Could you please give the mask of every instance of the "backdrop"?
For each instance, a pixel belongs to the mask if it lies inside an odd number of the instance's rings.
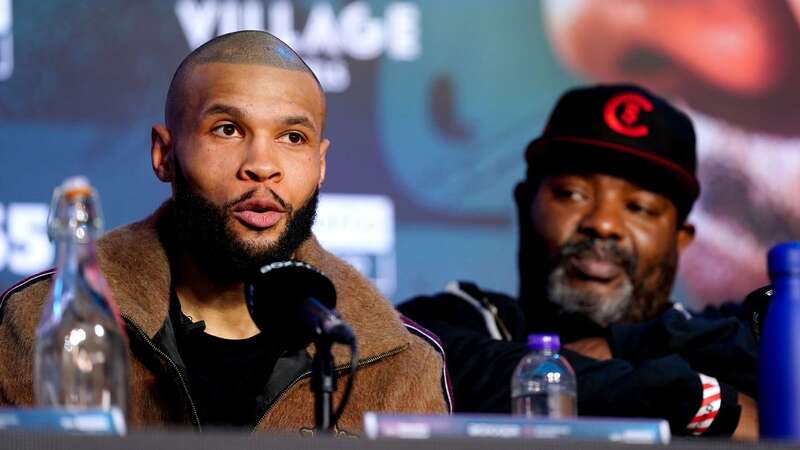
[[[800,229],[800,205],[795,199],[800,179],[798,71],[800,38],[797,1],[719,0],[698,1],[554,0],[452,1],[124,0],[0,0],[0,288],[53,264],[54,253],[46,234],[46,216],[52,188],[68,175],[85,174],[99,190],[108,229],[141,218],[157,207],[170,193],[149,170],[150,125],[162,120],[163,101],[173,70],[187,53],[216,35],[241,29],[268,29],[286,41],[308,61],[328,91],[328,136],[333,143],[316,232],[324,244],[356,265],[395,301],[441,289],[448,279],[470,279],[497,290],[516,293],[516,221],[511,189],[524,173],[523,148],[538,134],[560,92],[575,85],[607,81],[637,81],[678,102],[697,122],[703,192],[691,218],[698,226],[698,240],[683,258],[676,297],[694,306],[737,298],[766,281],[763,255],[772,243],[794,237]]]

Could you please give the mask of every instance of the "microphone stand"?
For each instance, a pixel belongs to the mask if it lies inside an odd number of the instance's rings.
[[[293,345],[306,346],[311,340],[315,346],[315,354],[312,362],[311,389],[314,393],[315,431],[321,434],[331,434],[335,424],[340,418],[349,399],[358,367],[357,342],[353,331],[335,312],[336,290],[332,282],[320,271],[301,261],[282,261],[268,264],[260,268],[253,278],[245,284],[245,297],[248,310],[259,329],[275,329],[287,332]],[[331,351],[332,345],[337,342],[349,346],[351,355],[350,375],[338,407],[333,411],[333,393],[336,387],[333,357]],[[268,308],[264,298],[275,297],[286,297],[287,302],[280,302],[278,311]],[[276,321],[277,317],[291,319],[289,324]]]
[[[315,422],[317,431],[324,434],[329,434],[333,432],[331,420],[332,416],[332,394],[336,388],[336,384],[333,359],[331,349],[333,342],[328,337],[323,334],[318,334],[314,340],[316,352],[312,361],[312,369],[311,388],[315,396]]]

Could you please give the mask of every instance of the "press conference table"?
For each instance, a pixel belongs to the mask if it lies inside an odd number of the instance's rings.
[[[161,450],[196,450],[213,449],[236,450],[259,449],[282,450],[437,450],[452,449],[475,450],[525,450],[538,449],[571,450],[594,449],[632,449],[631,445],[602,442],[549,440],[489,439],[372,440],[347,438],[328,438],[255,434],[224,433],[164,432],[136,432],[124,437],[71,435],[42,433],[26,433],[2,431],[0,435],[0,449],[21,449],[40,450],[44,449],[83,450]],[[749,444],[710,439],[673,439],[669,449],[684,449],[688,450],[734,448],[782,449],[799,447],[782,444],[770,443]]]

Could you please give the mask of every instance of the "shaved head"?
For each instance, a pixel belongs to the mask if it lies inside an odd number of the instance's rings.
[[[322,94],[323,90],[316,76],[297,53],[281,40],[269,33],[262,31],[240,31],[219,36],[202,45],[189,54],[181,63],[174,74],[168,90],[165,107],[165,120],[167,128],[174,130],[180,128],[181,116],[186,98],[186,82],[190,77],[195,68],[207,64],[218,63],[258,65],[264,65],[287,70],[305,72],[314,79]]]

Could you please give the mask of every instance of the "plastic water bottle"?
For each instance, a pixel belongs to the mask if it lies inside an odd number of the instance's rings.
[[[522,359],[515,370],[511,382],[512,414],[530,417],[546,417],[555,418],[574,417],[577,413],[577,396],[575,374],[569,363],[558,354],[560,346],[560,340],[557,335],[543,334],[528,335],[528,348],[532,351]]]
[[[758,383],[759,393],[758,405],[760,435],[765,438],[800,441],[800,242],[788,242],[774,246],[768,254],[768,267],[773,289],[773,293],[762,330],[760,345]]]
[[[34,368],[34,394],[37,405],[44,407],[60,407],[74,409],[100,409],[112,411],[118,409],[124,415],[128,396],[127,341],[120,316],[95,257],[94,241],[102,232],[102,217],[96,192],[82,176],[66,179],[54,192],[48,220],[48,232],[57,245],[57,265],[51,291],[45,302],[37,329]]]

